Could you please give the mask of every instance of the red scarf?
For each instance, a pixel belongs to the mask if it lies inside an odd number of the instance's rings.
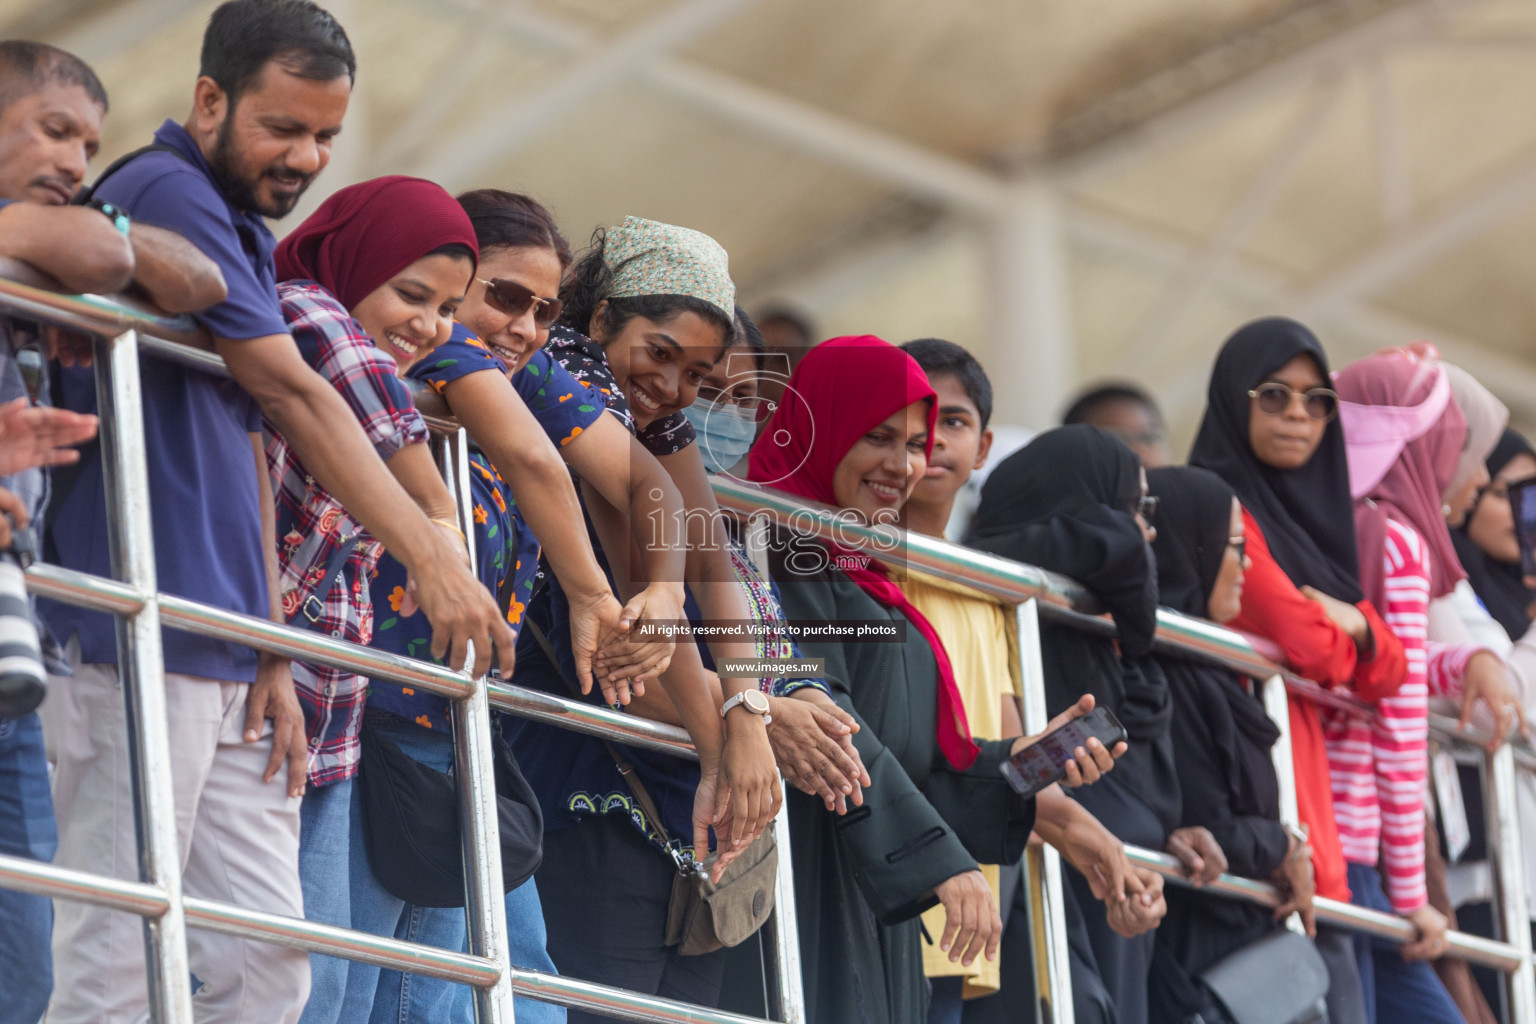
[[[749,479],[814,502],[836,506],[832,481],[838,464],[858,440],[892,414],[917,401],[927,401],[928,450],[930,454],[937,415],[936,396],[924,372],[907,353],[875,336],[840,337],[815,346],[802,360],[785,388],[784,397],[749,456]],[[938,668],[936,742],[950,764],[959,769],[968,769],[978,756],[949,657],[935,629],[884,571],[865,556],[830,543],[826,544],[847,576],[881,605],[899,610],[930,644]]]
[[[479,258],[474,228],[463,208],[441,186],[423,179],[396,175],[372,179],[338,190],[281,241],[274,254],[278,281],[305,278],[317,282],[333,294],[348,311],[412,263],[446,244],[461,243]]]

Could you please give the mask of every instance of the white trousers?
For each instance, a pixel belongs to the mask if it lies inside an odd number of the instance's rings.
[[[168,673],[166,683],[173,783],[184,890],[189,894],[289,916],[303,917],[298,861],[301,801],[285,796],[286,768],[269,783],[261,781],[272,747],[270,722],[259,742],[245,743],[242,736],[248,685]],[[45,709],[45,735],[56,762],[54,792],[60,839],[55,864],[137,881],[139,874],[123,694],[115,665],[79,665],[73,678],[52,677]],[[63,899],[55,901],[53,948],[56,982],[46,1024],[139,1024],[147,1018],[144,927],[139,916]],[[195,1019],[202,1024],[292,1024],[302,1012],[309,986],[308,956],[305,952],[189,927],[188,940]]]

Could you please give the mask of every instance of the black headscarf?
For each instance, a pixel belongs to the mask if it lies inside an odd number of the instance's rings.
[[[1486,553],[1468,536],[1465,525],[1460,529],[1451,531],[1451,536],[1462,565],[1476,594],[1493,617],[1514,641],[1525,635],[1531,623],[1526,609],[1536,597],[1536,592],[1524,586],[1520,564],[1498,561]],[[1486,464],[1490,477],[1495,476],[1517,456],[1523,454],[1536,458],[1536,451],[1524,437],[1512,429],[1506,429]]]
[[[1132,514],[1140,497],[1140,462],[1125,444],[1106,431],[1087,425],[1074,425],[1045,432],[1000,463],[987,477],[967,541],[971,546],[1063,574],[1081,582],[1106,603],[1117,626],[1122,651],[1135,657],[1150,651],[1155,632],[1158,597],[1151,555]]]
[[[1115,642],[1048,619],[1041,622],[1041,646],[1047,711],[1057,715],[1089,691],[1121,721],[1129,735],[1129,749],[1109,778],[1109,784],[1127,789],[1153,812],[1165,833],[1178,825],[1179,799],[1169,734],[1172,705],[1165,677],[1149,654],[1156,633],[1157,589],[1152,555],[1132,514],[1140,496],[1140,463],[1120,440],[1093,426],[1075,425],[1047,431],[999,464],[986,480],[967,543],[983,550],[1067,575],[1087,586],[1110,610],[1119,632],[1118,654]],[[1145,845],[1148,837],[1131,834],[1120,837]],[[1106,821],[1113,832],[1120,825]]]
[[[1148,470],[1149,491],[1160,498],[1158,533],[1154,542],[1159,586],[1165,604],[1177,610],[1204,618],[1208,613],[1208,598],[1215,584],[1230,537],[1233,489],[1212,472],[1188,466]],[[1276,784],[1269,750],[1280,734],[1261,706],[1231,672],[1202,662],[1159,656],[1178,703],[1220,700],[1231,709],[1232,720],[1245,743],[1236,743],[1221,753],[1234,806],[1254,807],[1279,797],[1271,791]]]
[[[1305,325],[1275,316],[1248,323],[1229,338],[1218,355],[1210,378],[1206,411],[1190,455],[1190,464],[1211,470],[1228,482],[1257,522],[1278,565],[1297,587],[1308,585],[1351,605],[1364,599],[1358,579],[1358,559],[1344,438],[1338,418],[1329,423],[1314,456],[1300,468],[1282,472],[1259,461],[1249,444],[1250,390],[1299,354],[1311,355],[1325,381],[1330,376],[1327,358],[1317,338]]]

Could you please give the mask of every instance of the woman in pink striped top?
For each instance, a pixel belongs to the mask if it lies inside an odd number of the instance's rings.
[[[1445,371],[1431,354],[1389,348],[1335,374],[1347,449],[1359,547],[1361,587],[1404,646],[1408,675],[1396,694],[1378,700],[1374,719],[1328,712],[1324,724],[1336,816],[1354,903],[1404,916],[1418,929],[1418,939],[1400,949],[1382,940],[1355,938],[1371,1020],[1460,1024],[1462,1019],[1435,973],[1424,961],[1444,954],[1446,920],[1427,903],[1424,873],[1424,801],[1426,785],[1427,704],[1429,695],[1462,696],[1466,665],[1479,648],[1428,642],[1428,602],[1449,592],[1463,575],[1445,526],[1443,509],[1472,497],[1449,493],[1467,433],[1466,420],[1451,396]]]

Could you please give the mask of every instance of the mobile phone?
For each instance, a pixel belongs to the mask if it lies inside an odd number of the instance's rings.
[[[1097,738],[1109,751],[1128,737],[1125,728],[1108,708],[1100,706],[1088,714],[1044,735],[1001,765],[1001,772],[1020,796],[1030,797],[1052,784],[1066,777],[1066,765],[1074,756],[1073,752],[1080,747],[1086,749],[1088,739]]]
[[[1536,575],[1536,477],[1532,477],[1512,483],[1507,487],[1519,548],[1522,573],[1526,576]]]

